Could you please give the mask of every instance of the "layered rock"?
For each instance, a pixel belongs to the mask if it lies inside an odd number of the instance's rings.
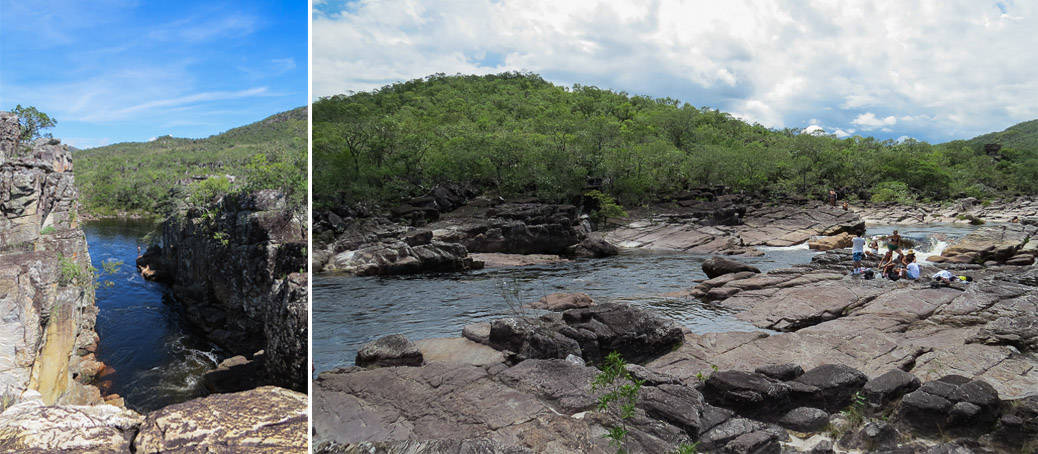
[[[159,268],[159,275],[166,276],[185,317],[204,332],[207,338],[233,353],[250,356],[263,349],[270,383],[299,390],[306,389],[307,328],[306,267],[307,225],[304,212],[289,208],[285,196],[273,190],[264,190],[252,194],[225,196],[213,207],[185,206],[162,223],[162,248],[149,250],[138,262],[139,267]]]
[[[816,203],[803,206],[759,206],[749,209],[739,225],[712,225],[680,208],[672,208],[653,215],[647,219],[639,219],[606,233],[604,239],[620,247],[662,250],[676,250],[706,254],[759,254],[755,246],[791,246],[806,242],[815,237],[864,232],[865,224],[856,214]]]
[[[1023,197],[983,203],[972,197],[967,197],[949,203],[906,205],[892,203],[872,204],[865,206],[852,206],[851,210],[859,215],[870,224],[914,224],[937,223],[969,223],[984,222],[1009,223],[1015,218],[1020,221],[1038,218],[1038,203],[1032,197]]]
[[[168,406],[148,414],[141,425],[133,443],[136,452],[152,453],[165,452],[246,452],[269,453],[307,452],[307,395],[277,387],[266,386],[238,393],[214,395]]]
[[[43,403],[37,394],[29,393],[24,400],[0,413],[0,452],[39,453],[65,452],[84,453],[233,452],[305,453],[307,449],[307,395],[276,387],[261,387],[244,392],[214,395],[168,406],[145,415],[111,405],[80,406],[72,405],[50,406]]]
[[[599,237],[589,237],[590,225],[575,206],[530,202],[495,202],[485,200],[467,205],[458,200],[442,204],[430,195],[427,202],[431,205],[420,208],[410,204],[395,208],[390,214],[393,220],[372,216],[345,219],[334,213],[326,213],[318,228],[326,229],[318,233],[319,249],[314,255],[313,263],[316,270],[361,275],[387,275],[468,270],[483,268],[483,256],[494,266],[516,266],[528,263],[544,263],[561,260],[560,255],[575,257],[602,257],[617,254],[617,249]],[[399,216],[402,209],[410,213],[423,212],[413,215],[426,221],[410,224],[423,226],[418,229],[401,223],[403,218],[413,220],[411,216]]]
[[[849,365],[873,377],[893,369],[907,370],[923,380],[933,380],[952,373],[989,382],[1004,397],[1020,398],[1038,388],[1038,364],[1033,356],[1034,335],[1030,319],[1038,308],[1038,270],[1011,268],[974,269],[968,272],[976,281],[957,287],[930,288],[929,282],[871,280],[831,271],[830,259],[836,257],[850,268],[850,258],[843,253],[828,252],[813,264],[759,275],[738,275],[709,289],[705,295],[716,295],[713,303],[739,311],[735,317],[772,331],[686,334],[682,347],[648,364],[649,368],[686,379],[710,372],[711,366],[750,371],[762,364],[796,363],[811,368],[825,363]],[[924,276],[934,270],[924,268]]]
[[[98,341],[94,328],[97,312],[94,300],[94,276],[84,234],[77,221],[77,198],[70,150],[56,139],[40,139],[28,145],[16,142],[20,133],[17,117],[0,112],[0,315],[0,388],[12,396],[29,389],[39,391],[45,404],[93,404],[102,402],[100,391],[89,384],[103,366],[93,356]]]
[[[943,263],[1010,263],[1016,265],[1028,265],[1034,262],[1034,256],[1038,254],[1038,247],[1034,239],[1038,238],[1038,226],[1023,224],[1007,224],[994,226],[984,226],[966,235],[945,249],[940,256],[929,257],[928,261]]]

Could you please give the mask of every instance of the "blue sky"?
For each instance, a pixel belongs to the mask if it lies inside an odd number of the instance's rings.
[[[911,137],[932,142],[968,138],[1038,118],[1038,52],[1034,51],[1034,30],[1038,30],[1038,2],[969,0],[844,2],[829,0],[656,0],[641,2],[598,0],[475,0],[430,2],[418,0],[314,0],[313,51],[313,97],[369,90],[391,83],[438,73],[486,74],[513,70],[534,72],[565,87],[576,83],[638,94],[679,99],[697,106],[709,106],[773,128],[796,128],[844,136],[859,135],[889,138]]]
[[[0,0],[0,109],[9,110],[17,104],[35,106],[58,121],[51,134],[74,146],[85,148],[126,141],[143,141],[167,134],[179,137],[206,137],[307,103],[307,40],[308,8],[306,0],[280,1],[169,1],[71,0],[49,1]]]

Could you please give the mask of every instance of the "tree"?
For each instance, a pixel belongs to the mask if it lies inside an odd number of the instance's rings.
[[[28,106],[24,107],[19,104],[11,111],[18,116],[22,131],[19,139],[22,143],[26,143],[40,137],[52,137],[50,133],[43,134],[42,130],[56,126],[56,120],[32,106]]]

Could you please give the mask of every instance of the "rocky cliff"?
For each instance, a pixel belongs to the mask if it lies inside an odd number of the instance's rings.
[[[259,381],[300,390],[306,390],[307,334],[306,264],[307,226],[304,212],[290,209],[284,196],[276,191],[265,190],[249,195],[228,195],[211,207],[184,206],[162,223],[162,247],[150,249],[138,262],[146,274],[168,283],[185,316],[211,340],[232,353],[255,358],[254,353],[261,351],[267,377]]]
[[[93,356],[98,342],[94,327],[97,311],[94,301],[94,276],[84,234],[77,222],[77,198],[70,150],[55,139],[40,139],[30,144],[18,143],[19,128],[17,116],[0,111],[0,391],[7,396],[19,395],[28,389],[38,391],[45,404],[91,404],[103,402],[100,393],[90,383],[103,366]]]

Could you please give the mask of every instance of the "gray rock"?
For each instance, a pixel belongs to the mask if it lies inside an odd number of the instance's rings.
[[[917,389],[920,385],[920,380],[913,375],[898,369],[894,369],[884,374],[871,380],[864,385],[862,391],[870,404],[875,407],[879,407],[899,398],[904,395]]]
[[[356,357],[356,365],[363,367],[421,366],[423,362],[423,355],[416,345],[401,334],[394,334],[379,338],[362,346],[359,350]]]
[[[733,260],[718,256],[712,256],[702,263],[702,268],[707,277],[712,279],[725,274],[747,271],[757,273],[761,272],[758,268],[738,262]]]
[[[136,452],[212,452],[225,450],[229,452],[304,452],[307,448],[307,395],[278,387],[266,386],[243,392],[228,394],[217,394],[165,407],[148,414],[133,442]]]
[[[781,452],[781,447],[778,436],[771,432],[762,430],[741,435],[726,444],[724,450],[725,453],[739,454],[777,454]]]
[[[668,352],[681,343],[683,336],[680,328],[674,322],[633,306],[613,303],[607,303],[586,308],[572,309],[559,313],[552,313],[538,319],[526,318],[513,318],[499,319],[492,321],[488,344],[494,348],[515,353],[518,360],[532,358],[563,358],[571,354],[581,357],[590,364],[597,363],[611,352],[619,352],[628,363],[640,363]]]
[[[756,373],[764,375],[776,380],[783,381],[787,381],[795,379],[804,374],[804,371],[800,366],[795,364],[776,364],[772,365],[762,366],[755,369]]]
[[[763,375],[741,371],[727,370],[713,373],[705,382],[703,393],[711,404],[731,409],[744,416],[760,417],[770,415],[778,411],[782,411],[789,405],[790,389],[788,385],[770,379]]]
[[[589,307],[594,305],[594,301],[591,297],[584,293],[553,293],[542,297],[539,301],[528,304],[529,308],[556,311],[562,311],[572,309]]]
[[[829,422],[829,414],[823,410],[809,407],[799,407],[788,412],[777,422],[784,427],[801,432],[816,432],[825,428]]]
[[[861,389],[868,379],[862,372],[847,366],[839,364],[824,364],[806,372],[795,380],[799,383],[817,387],[820,391],[807,395],[794,395],[793,399],[799,404],[813,406],[824,409],[831,412],[839,410],[850,404],[852,396]]]

